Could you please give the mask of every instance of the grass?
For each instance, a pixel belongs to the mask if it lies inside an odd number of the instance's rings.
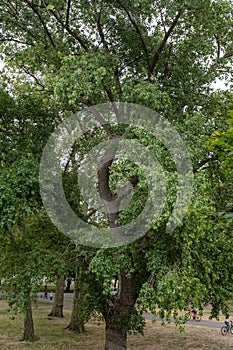
[[[65,317],[63,319],[53,318],[48,318],[48,313],[52,305],[42,304],[37,308],[34,309],[34,318],[36,334],[38,338],[37,342],[29,343],[19,341],[23,333],[23,319],[21,315],[18,315],[15,320],[10,320],[9,313],[7,313],[7,305],[5,300],[0,300],[0,350],[8,350],[69,350],[73,349],[86,350],[100,350],[104,349],[104,323],[91,322],[86,325],[87,333],[81,335],[70,332],[64,329],[69,323],[70,312],[69,308],[64,310]],[[135,350],[143,349],[150,350],[179,350],[192,350],[196,349],[209,350],[219,350],[233,347],[233,336],[228,335],[224,337],[220,334],[221,323],[218,329],[212,328],[187,325],[186,330],[184,334],[180,334],[174,324],[163,326],[158,321],[154,326],[149,320],[147,322],[144,336],[138,335],[130,335],[128,338],[128,350]],[[208,318],[207,312],[204,318]]]

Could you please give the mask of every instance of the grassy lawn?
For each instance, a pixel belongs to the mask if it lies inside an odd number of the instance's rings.
[[[48,312],[50,311],[51,305],[40,304],[40,307],[34,309],[34,317],[36,334],[38,337],[38,341],[31,343],[20,342],[19,340],[23,332],[23,321],[22,316],[17,316],[14,320],[10,320],[9,313],[7,313],[7,305],[5,301],[1,299],[0,304],[0,350],[8,350],[48,350],[69,350],[73,349],[86,350],[104,350],[104,324],[93,321],[86,325],[87,333],[83,335],[75,334],[64,329],[69,323],[70,310],[64,309],[65,318],[61,319],[53,318],[48,318]],[[233,336],[229,336],[223,337],[220,333],[220,328],[217,329],[204,327],[187,325],[185,333],[181,335],[173,324],[163,327],[158,321],[155,326],[148,320],[144,336],[138,335],[130,335],[128,338],[128,349],[133,350],[168,350],[176,350],[174,349],[191,350],[197,349],[206,350],[219,350],[227,348],[233,348]],[[207,314],[203,317],[208,319]]]

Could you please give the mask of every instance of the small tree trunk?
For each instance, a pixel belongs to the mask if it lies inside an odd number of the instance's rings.
[[[27,308],[24,320],[24,328],[23,341],[33,341],[36,339],[34,331],[34,325],[32,313],[32,305],[30,299],[27,303]]]
[[[48,316],[55,317],[60,317],[60,318],[64,317],[63,314],[64,293],[64,276],[57,276],[56,288],[55,292],[53,308],[52,309]]]
[[[82,280],[83,268],[79,265],[79,270],[75,277],[74,292],[74,296],[73,301],[71,318],[70,323],[67,328],[68,329],[72,331],[75,331],[79,333],[84,333],[85,331],[84,321],[82,309],[82,305],[84,296],[84,283]]]

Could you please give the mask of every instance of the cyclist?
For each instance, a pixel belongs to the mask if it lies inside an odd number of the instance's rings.
[[[231,315],[227,314],[225,320],[225,324],[227,327],[227,331],[230,331],[231,327],[231,321],[230,316]]]
[[[192,308],[191,311],[191,313],[193,320],[196,320],[197,312],[198,311],[194,308]]]

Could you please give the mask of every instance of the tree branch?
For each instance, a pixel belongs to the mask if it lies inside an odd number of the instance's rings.
[[[169,64],[172,53],[173,46],[171,42],[169,45],[168,54],[166,58],[166,60],[163,74],[164,80],[169,74]]]
[[[22,63],[20,66],[23,70],[23,71],[34,79],[37,85],[41,86],[44,90],[45,86],[41,83],[40,82],[36,76],[27,69],[29,68],[25,67]]]
[[[107,42],[106,43],[105,37],[101,23],[101,12],[99,12],[97,18],[97,26],[99,34],[101,39],[101,43],[102,43],[104,48],[109,52],[110,52]]]
[[[211,153],[213,154],[210,154],[207,158],[202,160],[198,162],[197,166],[194,169],[193,167],[193,172],[195,173],[201,170],[204,166],[210,162],[218,160],[218,158],[216,154],[215,153]]]
[[[146,62],[147,60],[148,69],[150,66],[150,59],[148,50],[143,36],[135,19],[130,13],[123,2],[124,1],[118,0],[119,5],[123,8],[135,30],[139,37],[142,44],[142,46],[146,56]]]
[[[212,64],[211,68],[210,66],[210,71],[212,71],[218,68],[222,62],[226,59],[233,57],[233,50],[230,51],[226,53],[221,57],[218,58],[214,64]]]
[[[116,87],[118,94],[119,99],[121,102],[122,96],[122,91],[120,79],[119,74],[119,70],[117,67],[114,73],[114,75],[116,86]]]
[[[0,42],[13,42],[25,45],[29,45],[33,46],[33,44],[29,44],[20,40],[13,38],[9,37],[11,38],[2,38],[1,37]]]
[[[66,17],[65,26],[68,27],[69,27],[70,12],[71,8],[71,1],[73,0],[68,0],[66,12]]]
[[[27,3],[27,4],[32,10],[36,15],[38,18],[43,27],[46,34],[50,42],[54,49],[55,47],[56,49],[56,46],[50,33],[39,12],[34,4],[27,0],[24,1]]]
[[[179,11],[173,21],[169,29],[166,33],[156,52],[155,53],[150,66],[149,73],[149,79],[151,75],[152,74],[155,67],[156,63],[158,60],[168,40],[175,28],[179,20],[182,15],[183,12]]]
[[[4,1],[5,4],[8,8],[13,16],[17,15],[18,17],[17,5],[17,1],[14,8],[14,5],[11,3],[13,2],[8,2],[8,1],[6,2]],[[14,10],[13,11],[13,12],[10,11]]]
[[[54,10],[51,10],[52,15],[54,16],[57,21],[62,27],[64,29],[75,39],[77,40],[83,49],[87,52],[89,52],[89,48],[85,43],[81,37],[80,35],[79,35],[70,28],[69,24],[63,22],[61,18],[58,16]]]
[[[217,44],[217,58],[215,59],[219,60],[220,56],[220,50],[221,50],[219,37],[216,33],[215,37]]]
[[[219,59],[223,60],[227,58],[229,58],[233,56],[233,50],[230,51],[225,54],[224,55],[222,58]]]

